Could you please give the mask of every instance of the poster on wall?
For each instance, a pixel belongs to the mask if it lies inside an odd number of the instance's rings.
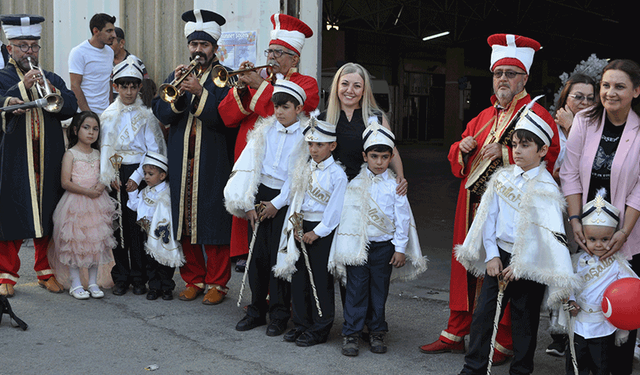
[[[235,70],[239,67],[242,62],[249,61],[257,65],[257,48],[256,44],[257,38],[257,31],[232,31],[228,32],[223,32],[218,42],[219,49],[217,55],[222,65],[229,67]]]

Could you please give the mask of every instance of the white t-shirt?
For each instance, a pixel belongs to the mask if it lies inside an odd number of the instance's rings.
[[[90,44],[88,40],[85,41],[71,50],[68,61],[69,69],[69,73],[78,74],[83,76],[81,86],[82,91],[87,101],[89,107],[94,113],[101,114],[109,105],[109,92],[110,78],[113,66],[114,53],[112,48],[106,45],[101,49],[95,47]]]

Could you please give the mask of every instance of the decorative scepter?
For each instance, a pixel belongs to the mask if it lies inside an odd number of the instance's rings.
[[[574,336],[574,331],[575,317],[570,312],[576,308],[567,302],[563,304],[563,312],[569,315],[569,325],[568,330],[569,340],[570,352],[574,374],[577,375],[579,374],[577,363],[574,341],[575,341]]]
[[[249,268],[252,257],[254,247],[260,222],[261,222],[261,217],[258,213],[258,219],[255,223],[254,230],[253,228],[252,238],[249,246],[249,250],[246,264],[243,276],[239,294],[237,304],[238,308],[240,306],[245,286]],[[262,203],[254,205],[257,212],[261,212],[264,206]]]
[[[115,170],[115,180],[120,184],[120,175],[119,170],[122,164],[123,157],[117,154],[115,154],[108,159]],[[124,236],[122,226],[122,215],[119,215],[120,242],[121,247],[124,248]],[[120,205],[122,204],[121,192],[119,188],[117,191],[117,200]]]
[[[493,356],[495,349],[496,338],[502,305],[502,301],[504,296],[504,293],[509,282],[505,280],[502,274],[497,275],[499,288],[497,299],[497,306],[493,324],[493,333],[492,331],[490,350],[488,361],[487,371],[487,375],[491,375],[491,369],[493,362]]]
[[[300,240],[301,249],[304,256],[305,262],[308,272],[312,289],[313,294],[318,312],[319,317],[323,316],[313,276],[309,258],[305,243],[302,240],[303,235],[304,233],[302,225],[303,223],[303,213],[294,213],[289,219],[293,226],[295,232],[298,236]]]

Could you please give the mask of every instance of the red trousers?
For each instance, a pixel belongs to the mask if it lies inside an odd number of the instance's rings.
[[[227,291],[227,284],[231,277],[230,249],[229,245],[210,245],[190,244],[190,237],[183,237],[181,242],[186,262],[180,269],[180,273],[187,286],[197,287],[204,290],[206,286],[212,286],[223,292]],[[204,254],[205,252],[207,259],[205,260]]]
[[[24,240],[13,240],[11,241],[0,241],[0,283],[6,283],[15,285],[19,277],[18,272],[20,268],[20,260],[18,253]],[[35,255],[34,269],[38,279],[46,280],[52,276],[53,272],[49,265],[47,254],[47,250],[50,238],[46,235],[45,237],[34,239]]]
[[[473,278],[475,280],[469,283],[469,301],[470,311],[457,311],[451,310],[448,322],[447,327],[440,335],[440,340],[451,344],[459,342],[470,333],[470,328],[476,300],[476,287],[479,292],[483,281]],[[511,323],[510,304],[507,304],[502,318],[499,323],[498,330],[496,337],[496,350],[508,355],[512,355],[513,344],[512,340]]]

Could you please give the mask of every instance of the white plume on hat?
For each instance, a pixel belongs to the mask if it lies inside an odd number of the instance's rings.
[[[515,130],[522,129],[528,130],[535,134],[548,146],[550,146],[554,134],[552,129],[548,123],[542,119],[539,115],[534,112],[533,107],[536,101],[545,95],[540,95],[529,103],[519,117],[518,121],[515,126]]]
[[[395,146],[395,135],[388,129],[380,125],[377,119],[370,123],[364,131],[362,135],[364,144],[363,148],[366,150],[370,147],[376,145],[385,145],[394,148]]]
[[[597,191],[594,199],[588,202],[583,206],[582,225],[601,226],[617,228],[619,222],[619,216],[620,212],[617,208],[607,201],[605,199],[607,192],[606,188],[602,188]]]
[[[330,142],[334,142],[337,140],[336,129],[336,125],[322,120],[317,119],[317,118],[313,116],[306,122],[304,131],[302,132],[305,137],[305,141],[310,142],[317,142],[321,143]]]

